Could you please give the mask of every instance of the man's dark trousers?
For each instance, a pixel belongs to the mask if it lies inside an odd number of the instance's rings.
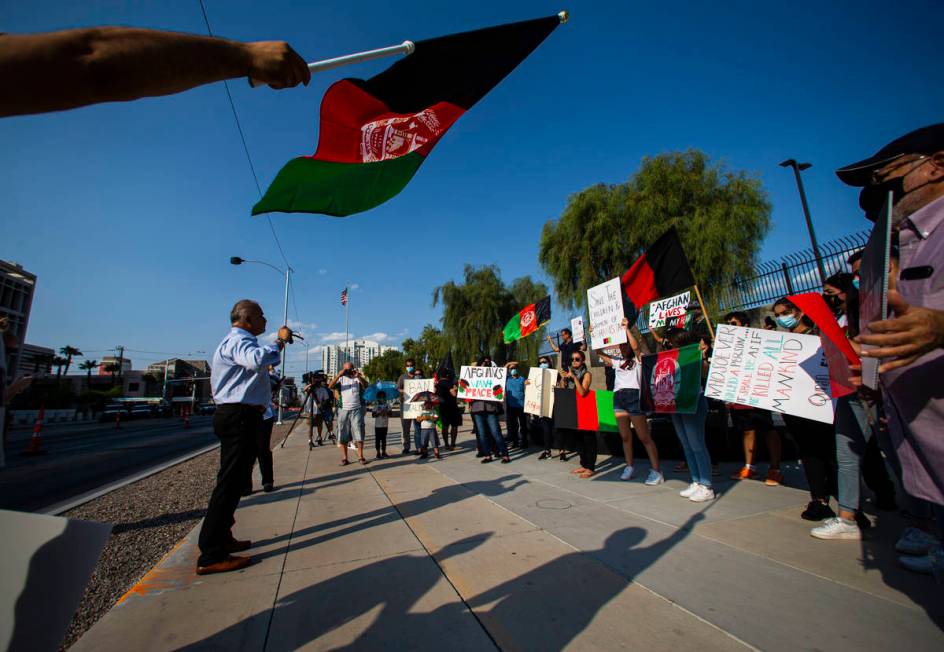
[[[263,486],[274,484],[273,475],[273,457],[271,447],[271,437],[275,420],[274,417],[263,421],[262,426],[258,435],[257,446],[257,457]],[[253,483],[252,476],[252,471],[251,470],[247,486],[250,493],[252,490]]]
[[[214,432],[220,440],[220,467],[216,485],[211,495],[207,511],[199,537],[200,558],[197,565],[205,565],[221,561],[227,557],[226,546],[232,539],[231,527],[234,522],[234,514],[251,472],[256,458],[259,434],[263,426],[263,413],[259,407],[240,404],[225,404],[218,407],[213,418]]]

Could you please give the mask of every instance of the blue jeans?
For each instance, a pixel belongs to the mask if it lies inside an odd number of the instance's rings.
[[[421,431],[421,425],[419,421],[414,420],[413,424],[414,436],[414,444],[417,451],[421,449],[423,445],[423,437]]]
[[[705,441],[705,427],[708,405],[704,395],[700,395],[695,414],[683,414],[673,413],[671,416],[673,424],[680,442],[691,474],[692,482],[708,487],[712,487],[711,474],[711,459]]]
[[[501,457],[507,457],[508,453],[507,448],[501,433],[498,414],[492,413],[474,413],[472,416],[477,428],[477,440],[479,451],[486,455],[491,455],[492,448],[496,449]]]
[[[851,395],[838,399],[835,414],[835,429],[837,464],[838,501],[841,509],[852,512],[859,510],[860,500],[860,464],[865,453],[866,445],[872,435],[872,429],[868,421],[865,409],[859,399]]]

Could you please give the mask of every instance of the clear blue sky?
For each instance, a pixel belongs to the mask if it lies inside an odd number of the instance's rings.
[[[814,163],[804,176],[818,235],[823,240],[864,228],[853,191],[840,185],[831,170],[867,155],[907,130],[941,120],[939,29],[944,22],[944,5],[936,0],[761,3],[755,1],[701,2],[439,2],[423,1],[264,2],[206,0],[215,33],[242,40],[286,39],[309,60],[569,10],[573,18],[452,128],[405,191],[378,209],[348,218],[273,214],[272,219],[296,273],[297,316],[312,347],[345,330],[339,290],[352,283],[351,331],[394,343],[439,320],[440,310],[431,306],[431,288],[460,276],[464,264],[498,264],[506,281],[528,273],[543,279],[536,257],[542,223],[560,214],[568,195],[596,182],[619,182],[634,172],[643,156],[696,146],[733,167],[759,173],[774,205],[772,230],[762,250],[762,260],[809,246],[794,181],[777,163],[789,156]],[[259,266],[230,266],[230,255],[282,263],[265,219],[249,217],[257,195],[221,83],[173,96],[0,121],[0,213],[3,231],[0,258],[16,260],[40,277],[27,340],[56,348],[72,343],[97,359],[118,343],[134,350],[176,353],[211,351],[227,328],[227,312],[236,298],[258,298],[274,324],[282,313],[282,284],[275,272]],[[308,88],[277,92],[230,84],[263,187],[287,160],[316,149],[318,106],[326,86],[344,76],[368,77],[389,64],[374,62],[317,76]],[[33,1],[0,5],[0,31],[24,32],[106,24],[140,26],[203,33],[204,27],[197,1],[78,2]],[[289,373],[304,370],[304,348],[294,348]],[[165,355],[131,353],[136,369]],[[554,326],[570,316],[556,313]]]

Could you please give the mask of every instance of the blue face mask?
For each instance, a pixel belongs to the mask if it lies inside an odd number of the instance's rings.
[[[858,277],[854,277],[852,281],[852,284],[854,288],[858,290],[860,286],[860,280]]]
[[[549,364],[545,362],[544,363],[540,363],[539,367],[542,369],[547,369],[549,368]]]
[[[787,314],[789,315],[777,316],[776,319],[777,323],[784,328],[791,329],[795,327],[798,323],[798,319],[793,314]]]
[[[414,367],[410,366],[409,365],[406,369],[407,373],[411,373],[414,371]]]
[[[518,370],[516,369],[512,369],[511,372],[510,371],[512,377],[517,377],[518,375]]]

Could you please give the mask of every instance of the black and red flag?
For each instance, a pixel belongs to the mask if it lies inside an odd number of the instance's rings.
[[[641,256],[633,264],[621,277],[622,288],[626,302],[633,305],[637,313],[645,305],[657,299],[678,293],[696,284],[675,227],[672,227],[665,233]]]
[[[347,78],[333,84],[322,99],[318,148],[314,155],[296,158],[285,165],[252,211],[253,215],[269,212],[306,212],[345,216],[372,208],[394,197],[407,185],[429,153],[454,122],[518,66],[566,17],[557,15],[415,42],[414,52],[368,80]]]
[[[503,330],[503,338],[506,345],[529,335],[551,320],[550,295],[535,303],[527,306],[509,320]]]

